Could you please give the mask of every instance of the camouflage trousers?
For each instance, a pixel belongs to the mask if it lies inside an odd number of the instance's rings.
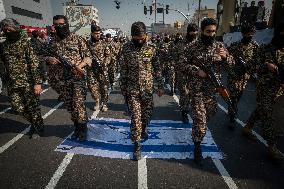
[[[57,65],[49,65],[48,68],[48,81],[51,88],[57,92],[60,96],[65,89],[65,82],[63,66],[59,64],[55,64]]]
[[[108,65],[108,72],[109,84],[112,85],[113,85],[113,84],[115,81],[116,65],[114,61],[113,61],[109,64]]]
[[[86,90],[86,78],[74,79],[73,78],[66,81],[65,82],[65,90],[63,91],[64,101],[68,111],[71,112],[71,120],[74,122],[83,123],[87,122],[88,118],[87,117],[86,106],[85,104],[87,91]]]
[[[189,110],[190,103],[191,97],[190,92],[191,94],[190,90],[189,83],[188,85],[187,78],[184,76],[185,75],[179,72],[176,72],[176,81],[177,89],[179,90],[180,96],[179,102],[180,110],[180,111],[184,111],[188,112]]]
[[[91,70],[87,70],[87,82],[88,88],[91,93],[92,98],[97,102],[99,101],[105,104],[108,102],[108,84],[104,74],[99,72],[95,75]]]
[[[39,130],[43,129],[43,124],[44,126],[43,120],[41,115],[40,102],[39,96],[35,95],[33,89],[28,87],[26,88],[8,89],[8,95],[9,95],[12,107],[19,115],[23,116],[26,120],[30,122],[33,127],[37,130]]]
[[[264,85],[257,85],[256,96],[257,105],[256,108],[248,119],[247,124],[253,127],[254,124],[258,121],[260,121],[264,139],[266,140],[269,145],[272,145],[276,143],[276,132],[274,128],[273,107],[276,98],[284,94],[283,91],[280,87],[281,86],[275,86],[267,84],[266,86]]]
[[[230,77],[228,77],[228,82],[227,87],[230,93],[230,97],[232,101],[232,106],[229,106],[228,109],[228,113],[231,117],[231,119],[234,119],[236,116],[238,110],[237,109],[237,105],[247,85],[248,79],[249,81],[249,76],[247,75],[241,79],[237,80]]]
[[[176,84],[175,77],[175,71],[173,66],[169,63],[169,64],[166,65],[166,69],[165,70],[167,79],[166,77],[166,79],[168,84],[170,85],[171,89],[175,89],[176,86],[174,85]]]
[[[131,138],[133,142],[139,141],[141,140],[141,136],[142,130],[146,128],[150,121],[152,115],[153,107],[153,98],[152,93],[142,94],[132,94],[127,96],[127,100],[130,113],[131,117]]]
[[[209,120],[212,116],[214,116],[217,111],[217,101],[215,96],[211,95],[204,94],[203,92],[196,92],[198,93],[194,93],[191,101],[192,113],[193,124],[192,129],[192,138],[194,142],[201,142],[203,139],[206,133],[207,128],[207,124]]]

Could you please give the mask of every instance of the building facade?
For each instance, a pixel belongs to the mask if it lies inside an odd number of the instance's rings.
[[[63,10],[64,14],[68,19],[71,31],[83,36],[85,36],[89,35],[91,30],[90,31],[91,24],[95,24],[99,25],[99,19],[98,10],[95,6],[91,5],[86,5],[78,4],[74,1],[72,1],[67,3],[63,6]]]
[[[35,27],[41,28],[45,28],[47,26],[52,24],[52,11],[51,7],[50,0],[0,0],[0,20],[1,20],[5,18],[12,18],[18,21],[21,25]]]

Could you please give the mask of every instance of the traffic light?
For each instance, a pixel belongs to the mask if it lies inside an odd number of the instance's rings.
[[[147,8],[148,7],[144,6],[144,14],[147,15]]]
[[[169,5],[166,5],[166,14],[170,13],[169,12]]]
[[[150,11],[150,15],[152,15],[153,9],[153,7],[151,6],[149,6]]]

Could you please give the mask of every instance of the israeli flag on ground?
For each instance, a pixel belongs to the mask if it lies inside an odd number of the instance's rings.
[[[88,128],[88,134],[87,141],[81,142],[67,138],[57,147],[55,151],[65,152],[77,154],[90,155],[103,157],[129,159],[132,158],[132,154],[134,146],[133,145],[130,138],[130,121],[123,119],[97,118],[89,121]],[[193,158],[193,154],[194,144],[191,138],[192,127],[192,123],[188,124],[184,124],[180,121],[162,120],[152,120],[148,127],[149,139],[145,141],[142,141],[142,156],[145,158],[152,158],[171,159],[169,158],[180,159]],[[209,129],[201,145],[204,158],[209,157],[218,159],[222,159],[223,157],[212,137]]]

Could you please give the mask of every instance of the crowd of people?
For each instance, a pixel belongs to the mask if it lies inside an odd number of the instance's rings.
[[[49,86],[57,92],[59,96],[58,100],[63,101],[66,108],[70,113],[74,126],[74,131],[71,137],[74,140],[85,141],[87,137],[87,126],[88,118],[85,103],[88,88],[95,103],[94,110],[108,111],[109,92],[112,88],[119,75],[119,85],[128,107],[131,119],[131,139],[134,145],[133,152],[133,160],[141,160],[141,139],[148,139],[147,128],[150,122],[153,109],[153,95],[156,90],[159,97],[165,93],[164,88],[166,83],[170,88],[169,95],[179,94],[180,98],[179,102],[181,119],[184,124],[189,124],[188,113],[192,118],[193,122],[192,131],[192,139],[194,143],[194,161],[198,164],[202,164],[202,154],[201,143],[206,133],[208,122],[217,111],[217,97],[220,93],[220,88],[228,92],[227,100],[228,104],[229,129],[235,128],[238,104],[249,79],[252,75],[257,74],[256,89],[256,97],[257,105],[242,131],[243,135],[252,140],[257,140],[252,130],[255,123],[260,120],[264,138],[268,145],[268,156],[275,161],[280,161],[284,160],[283,154],[276,148],[276,141],[277,137],[274,128],[272,112],[275,99],[283,94],[284,36],[284,23],[280,24],[275,30],[273,39],[269,45],[259,45],[252,38],[256,31],[254,25],[244,24],[241,31],[243,38],[226,49],[223,43],[215,40],[217,23],[214,19],[207,18],[202,21],[200,28],[195,24],[188,24],[186,35],[177,34],[172,37],[166,34],[162,36],[154,35],[150,37],[143,22],[136,22],[131,25],[131,40],[114,37],[109,34],[103,37],[101,28],[97,24],[91,25],[90,37],[85,39],[74,33],[70,32],[67,18],[62,15],[53,16],[53,27],[48,37],[35,30],[31,39],[20,29],[20,25],[15,19],[5,19],[0,22],[0,28],[7,40],[1,44],[1,53],[0,65],[1,77],[5,83],[12,107],[27,120],[32,124],[29,133],[30,138],[35,138],[42,135],[44,131],[44,124],[41,114],[39,96],[42,90],[42,82],[48,82]],[[214,80],[221,81],[226,79],[227,86],[215,84]],[[221,77],[223,72],[227,73],[227,78]]]

